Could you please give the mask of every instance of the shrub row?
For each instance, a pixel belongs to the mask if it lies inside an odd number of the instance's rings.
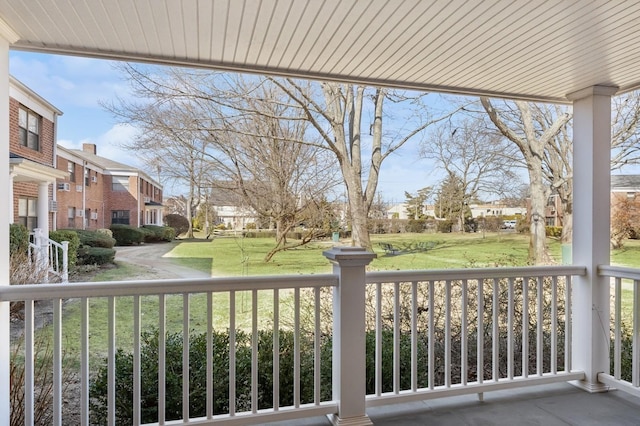
[[[560,238],[562,235],[562,227],[560,226],[547,226],[545,227],[546,235],[547,237]]]
[[[165,241],[169,242],[174,240],[176,236],[176,232],[175,229],[167,226],[148,225],[144,225],[141,229],[144,234],[144,242],[160,242]]]
[[[28,248],[29,240],[29,232],[27,228],[23,225],[19,224],[10,224],[10,254],[21,253],[26,253]]]
[[[141,335],[141,418],[143,424],[158,422],[158,330]],[[191,335],[189,339],[189,387],[190,401],[189,412],[192,417],[206,416],[206,389],[207,341],[205,333]],[[182,350],[183,338],[181,333],[167,335],[165,346],[166,362],[166,420],[173,420],[182,418]],[[213,340],[214,414],[229,413],[229,336],[227,332],[213,331]],[[115,363],[116,377],[116,424],[133,424],[133,353],[117,350]],[[251,334],[238,330],[236,334],[236,407],[238,411],[251,410],[251,401],[247,396],[251,395]],[[258,379],[260,390],[258,406],[263,409],[273,407],[273,331],[260,331],[258,338]],[[294,336],[291,331],[279,331],[280,349],[279,365],[280,371],[280,406],[293,405]],[[106,424],[107,412],[108,369],[105,364],[93,378],[90,386],[91,424]],[[314,392],[313,374],[307,374],[313,371],[313,336],[302,334],[300,338],[300,371],[305,373],[301,374],[300,395],[302,404],[313,402]],[[330,399],[331,379],[331,344],[325,337],[322,347],[322,400]]]
[[[143,333],[141,340],[141,414],[143,423],[158,422],[158,361],[159,351],[157,331]],[[212,396],[206,393],[207,334],[192,334],[189,338],[189,372],[190,416],[197,417],[206,415],[206,400]],[[180,419],[182,415],[182,352],[183,338],[181,332],[166,336],[166,420]],[[214,414],[227,414],[229,409],[229,333],[213,330],[213,356]],[[133,353],[119,349],[116,354],[115,366],[116,424],[131,424],[133,417]],[[236,333],[236,410],[241,411],[251,410],[251,367],[252,363],[251,334],[238,329]],[[273,331],[258,331],[258,410],[273,407]],[[294,333],[282,329],[279,333],[279,405],[286,406],[293,405]],[[301,333],[299,337],[300,353],[300,403],[311,403],[314,399],[313,373],[314,341],[312,333]],[[90,388],[92,425],[106,423],[107,406],[108,370],[105,359],[104,364],[91,381]],[[418,387],[429,386],[427,370],[430,361],[444,365],[445,359],[444,343],[437,337],[433,361],[429,359],[427,333],[420,333],[418,337]],[[393,363],[394,332],[386,327],[382,332],[382,392],[394,390]],[[330,336],[322,335],[320,351],[321,401],[331,400],[332,344]],[[371,330],[366,332],[366,390],[368,394],[375,393],[376,333]],[[624,328],[622,337],[624,352],[622,363],[624,380],[630,380],[632,332]],[[401,332],[400,337],[400,359],[403,366],[410,365],[412,354],[412,337],[410,332]],[[401,374],[400,389],[408,389],[412,386],[410,374]],[[515,371],[521,371],[522,354],[517,350],[514,356]],[[434,377],[436,387],[444,383],[444,371],[438,371]],[[545,331],[543,338],[547,349],[551,343],[550,331]],[[474,336],[469,335],[469,353],[475,353]],[[529,361],[529,372],[536,371],[536,357]],[[564,359],[563,345],[559,344],[558,360]],[[478,380],[474,372],[468,370],[468,381]],[[502,330],[499,339],[504,342],[507,337],[507,330]],[[561,326],[558,333],[561,344],[565,335]],[[551,359],[545,357],[544,368],[550,368]],[[452,350],[458,355],[461,348],[457,342]],[[529,337],[533,345],[537,338],[533,332]],[[485,362],[491,363],[491,356],[487,356]],[[516,333],[516,342],[523,336]],[[451,374],[460,376],[457,370]],[[476,360],[470,359],[472,365]]]
[[[148,243],[166,241],[172,241],[176,235],[176,231],[170,227],[148,225],[138,228],[129,225],[113,224],[110,229],[118,246],[126,246],[148,242]]]

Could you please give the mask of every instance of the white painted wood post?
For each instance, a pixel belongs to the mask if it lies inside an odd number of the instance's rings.
[[[9,45],[19,39],[18,35],[0,19],[0,159],[0,177],[0,199],[9,200],[9,195],[9,158]],[[0,424],[10,424],[10,345],[6,343],[10,342],[10,302],[0,301],[0,342],[5,343],[0,346]],[[9,242],[9,225],[10,211],[13,207],[13,199],[7,207],[0,209],[0,224],[4,223],[0,228],[0,240],[4,243],[0,245],[0,286],[9,285]]]
[[[605,392],[609,387],[597,381],[597,374],[601,372],[609,373],[610,313],[610,289],[608,278],[598,276],[598,265],[608,265],[610,260],[610,211],[611,97],[618,89],[614,87],[594,86],[567,96],[573,103],[573,132],[574,136],[573,163],[573,234],[572,251],[574,264],[586,266],[587,274],[573,279],[572,326],[572,369],[584,371],[586,375],[584,380],[574,384],[590,392]]]
[[[69,242],[67,241],[63,241],[61,242],[62,246],[62,274],[61,279],[62,283],[67,283],[69,282],[68,267],[68,252]]]
[[[366,345],[365,330],[365,268],[377,255],[357,247],[335,247],[322,253],[333,263],[333,271],[339,278],[339,285],[334,289],[333,304],[334,325],[333,330],[333,399],[338,402],[338,416],[332,414],[329,418],[334,425],[345,425],[356,426],[372,424],[365,411],[366,381],[366,366],[365,349]]]

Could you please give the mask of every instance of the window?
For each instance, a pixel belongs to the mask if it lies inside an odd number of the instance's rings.
[[[75,207],[69,207],[68,210],[68,227],[71,228],[75,228],[75,221],[76,211]]]
[[[129,211],[127,210],[113,210],[112,213],[112,221],[111,219],[112,224],[121,224],[128,225],[130,224],[129,217]]]
[[[25,226],[31,231],[38,227],[37,218],[37,199],[29,198],[19,198],[18,203],[18,223],[19,223]]]
[[[129,189],[129,180],[128,176],[112,176],[112,191],[128,191]]]
[[[71,182],[75,182],[75,163],[70,161],[68,161],[68,166],[69,178]]]
[[[23,107],[19,107],[19,136],[21,145],[28,147],[35,150],[39,150],[40,117],[40,116],[29,110]]]

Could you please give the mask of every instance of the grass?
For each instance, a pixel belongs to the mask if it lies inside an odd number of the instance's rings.
[[[504,266],[522,266],[527,264],[528,236],[514,233],[471,234],[414,234],[372,235],[374,249],[378,256],[369,266],[370,270],[447,269],[456,268]],[[175,243],[167,255],[177,264],[208,272],[215,276],[331,273],[331,264],[321,253],[333,246],[333,242],[319,242],[277,254],[272,262],[266,263],[262,259],[273,243],[271,239],[248,239],[227,237],[211,240],[186,240]],[[91,363],[101,362],[108,346],[108,300],[104,298],[90,299],[89,311]],[[133,346],[133,297],[117,297],[116,302],[116,326],[117,346],[127,349]],[[66,305],[63,326],[63,337],[67,354],[80,354],[81,304],[73,301]],[[191,295],[189,327],[192,331],[203,332],[206,325],[207,300],[205,295]],[[167,328],[169,332],[182,331],[183,295],[173,295],[166,298]],[[146,268],[120,262],[117,268],[105,270],[94,277],[94,281],[122,281],[144,272]],[[612,252],[612,263],[640,268],[640,241],[629,241],[623,249]],[[229,293],[213,295],[213,327],[220,330],[228,329]],[[142,297],[141,328],[147,330],[158,327],[158,296]],[[242,291],[236,295],[237,327],[246,330],[250,327],[251,293]],[[271,320],[273,309],[273,296],[271,292],[258,292],[259,326],[266,326]],[[281,292],[281,313],[283,317],[291,315],[291,292]],[[550,253],[560,263],[561,247],[557,241],[549,240]],[[623,310],[629,313],[632,309],[631,290],[624,289]],[[395,255],[386,255],[379,242],[390,243],[401,251]],[[418,242],[436,242],[435,248],[425,251],[414,250]],[[40,332],[51,333],[51,327],[45,327]]]
[[[521,266],[527,264],[528,236],[514,233],[487,233],[484,237],[479,233],[474,234],[411,234],[373,235],[372,240],[377,257],[370,265],[369,270],[444,269],[474,267],[507,266]],[[189,267],[218,276],[329,273],[332,267],[321,253],[335,245],[328,241],[315,243],[278,253],[270,263],[263,262],[264,255],[273,245],[272,239],[261,239],[224,237],[208,241],[185,241],[175,246],[167,255],[179,265]],[[395,255],[387,255],[380,246],[381,242],[390,243],[401,251]],[[436,242],[435,248],[425,251],[413,250],[418,242]],[[552,242],[552,252],[559,253],[559,245]],[[342,241],[341,246],[349,243]]]

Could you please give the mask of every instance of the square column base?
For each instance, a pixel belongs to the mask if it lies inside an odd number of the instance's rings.
[[[601,393],[609,391],[609,386],[602,383],[592,383],[585,380],[581,380],[579,381],[570,381],[569,383],[574,386],[590,393]]]
[[[334,426],[366,426],[373,425],[370,419],[367,415],[360,416],[343,419],[339,418],[337,414],[330,414],[326,416]]]

